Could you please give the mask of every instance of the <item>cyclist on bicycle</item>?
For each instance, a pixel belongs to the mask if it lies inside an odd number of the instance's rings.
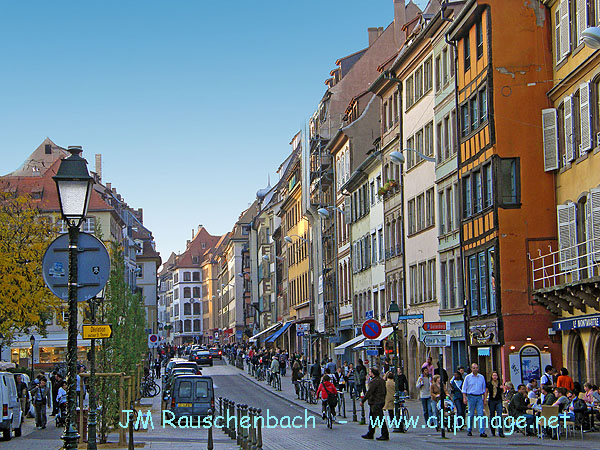
[[[330,405],[331,414],[335,415],[335,408],[337,405],[337,390],[335,386],[331,381],[330,376],[326,374],[322,378],[322,380],[317,390],[317,398],[322,398],[322,416],[323,420],[326,420],[326,408],[328,401]],[[336,405],[332,405],[335,400]]]

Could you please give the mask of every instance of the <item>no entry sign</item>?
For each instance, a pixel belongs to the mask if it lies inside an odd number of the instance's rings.
[[[373,319],[369,319],[364,322],[362,328],[362,332],[364,336],[368,339],[377,339],[381,334],[382,330],[382,326],[377,320]]]

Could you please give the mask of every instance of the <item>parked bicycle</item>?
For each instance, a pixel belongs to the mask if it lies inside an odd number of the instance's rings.
[[[156,383],[151,378],[147,377],[142,382],[140,390],[142,397],[154,397],[159,394],[161,390],[160,386]]]

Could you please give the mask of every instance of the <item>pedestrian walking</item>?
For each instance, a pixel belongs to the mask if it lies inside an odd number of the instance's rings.
[[[47,424],[46,411],[47,405],[51,404],[51,391],[47,384],[47,378],[42,378],[36,386],[31,391],[31,395],[33,400],[36,416],[36,428],[41,429],[45,429]]]
[[[317,388],[322,375],[321,372],[321,366],[318,360],[315,360],[315,363],[311,366],[310,371],[310,375],[315,389]]]
[[[466,376],[462,386],[463,398],[463,404],[468,405],[469,415],[467,423],[468,436],[472,436],[472,430],[474,423],[475,413],[479,419],[479,425],[480,437],[487,437],[485,430],[484,411],[486,384],[485,378],[478,372],[479,368],[477,363],[472,363],[471,368],[471,373]]]
[[[302,369],[300,363],[297,359],[293,364],[292,367],[292,371],[291,380],[294,385],[296,393],[296,394],[299,398],[299,380],[301,380],[303,376]]]
[[[440,431],[441,415],[441,407],[438,411],[437,405],[441,398],[441,376],[437,374],[433,376],[430,388],[430,392],[431,396],[430,401],[430,408],[433,407],[433,411],[430,411],[430,417],[433,415],[436,419],[436,431]]]
[[[450,386],[452,397],[453,402],[456,408],[456,412],[458,416],[462,417],[464,422],[466,410],[463,400],[462,387],[464,381],[461,372],[457,369],[454,374],[454,375],[450,381]]]
[[[430,413],[433,409],[431,405],[431,380],[428,368],[426,367],[421,367],[421,374],[417,380],[416,387],[419,391],[419,397],[421,401],[422,405],[425,423],[427,423],[430,417]]]
[[[357,393],[356,391],[356,387],[355,370],[352,363],[349,363],[346,378],[347,380],[348,390],[350,394],[351,399],[355,397]]]
[[[366,368],[361,359],[359,359],[358,364],[355,371],[356,385],[356,390],[359,397],[366,392],[366,379],[367,373]]]
[[[330,373],[333,374],[336,372],[337,366],[335,362],[333,362],[332,358],[329,358],[328,361],[327,365],[326,363],[326,368],[329,369]]]
[[[389,431],[386,423],[384,417],[383,407],[385,406],[386,394],[387,394],[386,383],[380,376],[379,370],[376,368],[371,368],[369,374],[371,378],[368,389],[360,403],[362,408],[366,400],[369,405],[369,413],[368,432],[364,435],[360,436],[364,439],[373,439],[375,432],[375,425],[380,422],[381,425],[381,436],[378,437],[377,440],[385,441],[389,440]]]
[[[504,390],[503,389],[502,384],[497,371],[493,371],[490,379],[487,384],[487,396],[490,415],[490,425],[491,433],[494,437],[496,433],[496,428],[498,428],[499,433],[499,437],[504,437],[504,431],[502,421],[502,406]],[[497,416],[499,417],[498,426],[493,420]]]
[[[386,387],[386,394],[384,408],[384,414],[387,414],[389,427],[392,428],[392,424],[395,416],[395,403],[394,405],[396,387],[393,373],[391,371],[386,374],[386,379],[385,383]]]

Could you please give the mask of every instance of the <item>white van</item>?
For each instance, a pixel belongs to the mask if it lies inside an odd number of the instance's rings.
[[[0,372],[0,429],[5,440],[11,440],[13,429],[15,437],[21,436],[21,425],[23,420],[22,416],[21,407],[17,394],[16,386],[13,374],[8,372]]]

